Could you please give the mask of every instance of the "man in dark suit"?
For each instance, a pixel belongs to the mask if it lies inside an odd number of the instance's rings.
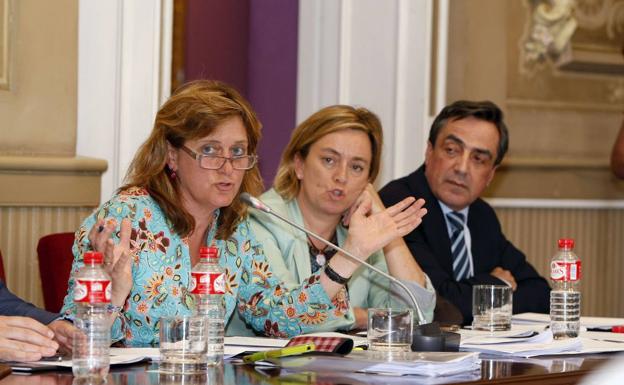
[[[513,313],[528,312],[539,312],[544,313],[549,311],[549,285],[526,260],[525,255],[505,238],[494,210],[479,197],[491,181],[508,148],[508,134],[501,110],[491,102],[458,101],[444,108],[433,123],[430,131],[426,153],[425,164],[410,175],[391,182],[380,191],[380,196],[385,205],[389,206],[408,196],[425,199],[428,212],[421,225],[404,238],[416,260],[428,275],[437,291],[460,309],[466,325],[472,321],[472,286],[479,284],[507,284],[513,288]]]
[[[59,344],[66,350],[71,350],[72,335],[75,329],[71,323],[60,319],[60,315],[40,309],[31,304],[24,301],[9,291],[4,282],[0,280],[0,361],[36,361],[44,357],[54,355],[59,348]]]

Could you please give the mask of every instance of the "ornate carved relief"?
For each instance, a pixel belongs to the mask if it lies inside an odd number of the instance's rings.
[[[522,72],[532,74],[550,61],[559,70],[599,74],[624,74],[624,60],[618,50],[624,40],[624,0],[530,0],[531,16],[523,37]]]
[[[523,69],[530,73],[541,67],[549,60],[556,60],[569,46],[569,41],[577,27],[577,22],[573,14],[574,0],[530,0],[532,11],[529,26],[525,33],[523,56]]]

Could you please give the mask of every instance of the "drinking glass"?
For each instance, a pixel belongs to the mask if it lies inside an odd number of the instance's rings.
[[[511,330],[512,306],[512,288],[505,285],[473,285],[472,308],[473,318],[472,327],[474,330],[497,331]]]
[[[205,372],[207,367],[207,321],[205,317],[199,316],[173,316],[160,318],[160,360],[159,371],[162,373],[169,373],[188,374]]]
[[[370,308],[368,311],[368,325],[367,336],[369,344],[369,350],[389,352],[407,352],[411,351],[413,314],[411,309]]]

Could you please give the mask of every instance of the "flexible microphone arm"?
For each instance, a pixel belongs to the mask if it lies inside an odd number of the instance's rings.
[[[363,265],[388,279],[392,282],[400,287],[406,292],[413,303],[418,319],[418,324],[421,325],[426,322],[425,318],[415,297],[406,285],[394,277],[363,260],[358,258],[349,252],[325,239],[311,231],[276,213],[272,209],[259,199],[245,192],[240,195],[240,200],[244,203],[254,208],[274,216],[309,235],[322,242],[331,248],[345,255],[358,263]]]

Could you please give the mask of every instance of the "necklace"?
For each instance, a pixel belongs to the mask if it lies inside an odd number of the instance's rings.
[[[336,250],[330,248],[328,251],[329,246],[325,245],[322,249],[317,248],[314,244],[312,240],[308,234],[307,236],[308,242],[311,262],[312,272],[316,271],[325,265],[329,259],[335,255]],[[336,235],[334,232],[331,242],[335,244],[336,242]]]

